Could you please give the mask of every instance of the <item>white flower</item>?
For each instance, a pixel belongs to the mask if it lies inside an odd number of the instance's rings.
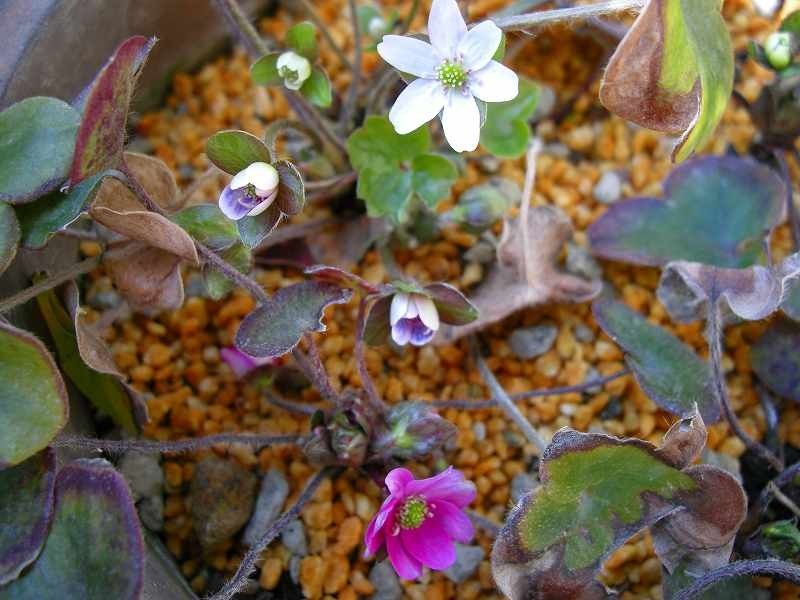
[[[278,57],[276,65],[280,76],[284,79],[284,83],[287,88],[291,90],[298,90],[309,77],[311,73],[311,66],[308,59],[292,51],[286,51]]]
[[[397,292],[392,299],[390,307],[390,316],[391,336],[395,343],[402,346],[410,342],[413,346],[421,346],[430,341],[439,327],[440,322],[438,312],[433,300],[424,294]]]
[[[492,58],[502,40],[502,32],[492,21],[483,21],[468,31],[455,0],[434,0],[429,17],[428,30],[431,43],[411,37],[387,35],[377,47],[380,56],[398,70],[418,77],[399,96],[390,112],[389,118],[398,134],[408,134],[440,114],[445,136],[453,149],[459,152],[476,150],[479,141],[481,117],[475,98],[488,102],[503,102],[515,98],[518,93],[518,78],[515,73]]]
[[[265,211],[273,202],[278,194],[279,176],[276,169],[270,164],[263,162],[255,162],[236,174],[222,192],[219,201],[219,207],[226,216],[233,220],[239,220],[246,216],[255,216]]]
[[[387,30],[388,25],[386,21],[383,17],[376,15],[369,20],[367,27],[367,31],[372,38],[376,38],[382,34]]]

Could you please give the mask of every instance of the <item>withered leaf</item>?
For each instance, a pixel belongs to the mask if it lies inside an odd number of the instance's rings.
[[[181,257],[138,241],[131,240],[112,244],[104,255],[104,264],[115,285],[134,310],[153,312],[175,309],[181,306],[184,297],[183,284],[180,273]]]

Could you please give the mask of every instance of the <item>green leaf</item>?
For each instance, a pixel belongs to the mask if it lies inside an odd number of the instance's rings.
[[[15,204],[29,202],[58,187],[67,177],[74,150],[80,117],[77,111],[61,100],[47,97],[32,97],[21,101],[0,112],[0,201]]]
[[[216,204],[198,204],[184,209],[170,217],[176,223],[186,231],[191,237],[215,251],[220,251],[231,247],[239,241],[239,236],[236,224],[225,216]]]
[[[273,203],[261,214],[254,216],[247,216],[237,221],[236,224],[241,241],[248,247],[252,249],[259,245],[262,241],[268,237],[278,224],[281,218],[281,211],[277,204]]]
[[[234,130],[225,130],[212,135],[206,142],[206,153],[210,161],[227,173],[234,175],[255,162],[271,163],[270,153],[265,143],[257,137],[244,131]]]
[[[0,529],[0,588],[17,578],[22,570],[33,561],[39,553],[46,539],[53,511],[53,500],[56,465],[54,452],[48,448],[14,467],[0,470],[0,521],[3,525]]]
[[[276,357],[285,354],[293,349],[305,333],[325,331],[325,326],[322,322],[325,308],[332,304],[343,304],[351,298],[352,291],[329,283],[317,281],[304,281],[281,289],[265,302],[244,318],[236,334],[235,343],[240,350],[255,357]]]
[[[407,206],[413,194],[413,177],[411,171],[389,170],[382,171],[367,168],[360,171],[357,186],[357,197],[364,199],[366,204],[368,215],[372,217],[380,217],[387,216],[399,223],[405,219]]]
[[[471,187],[462,193],[458,200],[457,205],[445,213],[441,217],[443,221],[460,223],[467,230],[478,234],[488,229],[508,214],[511,208],[519,203],[521,196],[521,190],[515,181],[495,176],[486,183]]]
[[[430,136],[427,128],[422,127],[406,135],[397,134],[388,118],[381,116],[373,115],[366,118],[363,126],[352,133],[347,141],[347,149],[350,161],[354,168],[359,171],[366,168],[371,168],[377,171],[389,170],[398,166],[404,162],[409,162],[419,155],[427,152],[430,146]]]
[[[458,179],[458,172],[454,164],[445,157],[434,154],[422,154],[414,158],[412,162],[412,186],[414,191],[428,207],[435,208],[440,201],[448,196],[453,184]]]
[[[539,96],[539,87],[533,82],[525,78],[520,78],[518,96],[511,101],[498,103],[488,103],[486,111],[486,120],[481,132],[481,143],[485,149],[494,155],[503,158],[516,158],[524,154],[530,139],[530,129],[529,122],[535,111]]]
[[[204,273],[207,292],[210,298],[216,300],[220,300],[236,287],[230,280],[211,266],[205,266]],[[252,267],[252,253],[243,243],[237,243],[236,244],[222,251],[220,256],[242,273],[248,273]]]
[[[144,559],[143,541],[136,510],[124,479],[107,461],[100,459],[81,459],[63,468],[56,478],[54,516],[49,535],[40,556],[25,574],[5,588],[0,588],[0,600],[40,600],[54,597],[87,600],[139,600],[143,585]]]
[[[22,245],[28,248],[35,249],[42,248],[57,232],[64,229],[77,220],[92,202],[96,193],[100,188],[100,184],[107,175],[106,171],[89,177],[85,179],[65,193],[55,191],[33,202],[17,207],[17,214],[22,234]]]
[[[0,203],[0,275],[6,270],[13,260],[16,254],[21,238],[21,230],[18,219],[13,208],[9,205],[4,203]]]
[[[135,435],[138,431],[135,422],[130,398],[118,379],[110,375],[90,369],[83,360],[79,351],[74,321],[57,297],[54,290],[50,290],[37,296],[37,302],[54,343],[60,367],[70,380],[98,411],[107,416],[117,425],[131,435]]]
[[[641,315],[619,302],[608,299],[601,299],[594,302],[592,309],[598,325],[624,350],[626,362],[639,384],[651,400],[660,407],[676,415],[682,415],[691,412],[696,404],[706,423],[719,421],[720,409],[713,393],[713,384],[708,364],[697,355],[692,349],[666,330],[650,323]]]
[[[283,80],[279,74],[277,66],[277,61],[281,53],[275,52],[263,56],[259,59],[251,66],[250,70],[251,78],[255,84],[268,86],[281,85]]]
[[[314,67],[310,75],[303,84],[300,89],[300,93],[313,104],[320,107],[325,108],[330,106],[332,102],[332,97],[331,84],[325,71],[319,67]]]
[[[681,135],[673,153],[673,160],[681,163],[710,139],[723,114],[732,92],[734,71],[733,49],[727,27],[720,13],[722,0],[666,0],[648,3],[611,58],[600,88],[600,101],[612,112],[646,128]]]
[[[752,578],[748,576],[724,579],[698,595],[693,596],[693,600],[769,600],[773,597],[769,590],[758,587],[754,584]],[[680,592],[690,586],[697,577],[692,575],[689,571],[696,572],[697,568],[687,560],[680,564],[670,573],[666,569],[662,569],[662,587],[664,600],[672,600],[680,596]]]
[[[295,25],[288,30],[285,38],[285,42],[287,46],[299,54],[311,61],[315,60],[318,52],[316,38],[316,29],[314,25],[308,21],[304,21]]]
[[[63,427],[68,418],[68,399],[64,383],[52,358],[42,343],[30,333],[16,328],[0,320],[0,468],[18,464],[47,446]]]

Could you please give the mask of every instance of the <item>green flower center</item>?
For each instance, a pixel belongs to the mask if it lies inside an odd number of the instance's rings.
[[[445,61],[437,70],[438,79],[445,88],[462,88],[467,81],[467,73],[461,64],[449,61]]]
[[[429,516],[428,505],[424,498],[418,496],[414,496],[407,499],[398,514],[397,520],[400,527],[404,529],[415,529],[421,526],[427,517]]]

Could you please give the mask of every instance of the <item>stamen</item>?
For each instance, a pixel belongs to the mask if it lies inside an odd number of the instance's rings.
[[[427,517],[428,519],[432,514],[425,499],[420,496],[412,496],[407,499],[400,510],[397,514],[397,525],[404,529],[415,529],[421,526]]]
[[[461,64],[456,62],[444,61],[437,70],[437,75],[438,79],[445,88],[461,88],[467,83],[467,73]]]

